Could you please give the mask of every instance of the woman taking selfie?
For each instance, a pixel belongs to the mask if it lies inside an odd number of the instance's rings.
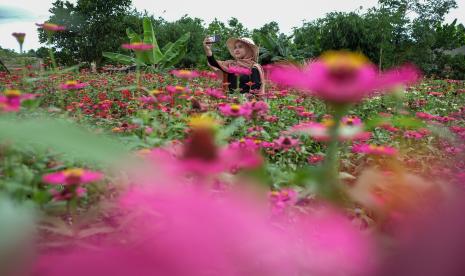
[[[251,91],[264,92],[264,74],[263,69],[259,63],[258,65],[258,57],[259,49],[251,39],[247,38],[229,38],[226,43],[228,50],[235,60],[220,61],[215,59],[212,52],[212,47],[213,43],[217,42],[217,36],[205,38],[203,43],[208,62],[211,67],[222,72],[224,77],[222,82],[227,82],[230,91],[237,89],[237,77],[239,77],[239,86],[241,93],[247,93]]]

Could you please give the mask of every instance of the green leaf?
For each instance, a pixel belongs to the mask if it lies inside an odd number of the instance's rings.
[[[144,65],[146,64],[139,60],[129,56],[117,53],[109,52],[104,52],[101,54],[105,57],[122,64],[129,65],[135,64],[137,63],[140,65]]]
[[[126,159],[129,154],[124,146],[112,139],[101,134],[97,135],[83,129],[72,123],[67,122],[63,120],[41,119],[19,120],[13,118],[5,117],[0,119],[0,141],[10,141],[19,146],[32,145],[45,150],[52,148],[58,151],[66,154],[66,156],[82,160],[94,162],[101,164],[112,164],[116,161]]]
[[[151,20],[147,17],[144,17],[143,21],[144,39],[143,38],[144,43],[148,43],[153,45],[153,48],[151,52],[151,55],[149,55],[149,58],[152,64],[158,64],[163,58],[163,53],[161,52],[156,39],[155,34]]]
[[[409,129],[416,129],[427,126],[425,124],[425,123],[413,117],[403,116],[397,116],[399,117],[395,117],[392,119],[392,123],[395,127],[399,127]]]
[[[170,67],[173,66],[179,62],[186,53],[186,51],[187,43],[190,37],[190,33],[188,32],[182,36],[175,42],[170,45],[166,50],[164,54],[164,58],[162,62],[160,62],[160,65],[164,68]]]

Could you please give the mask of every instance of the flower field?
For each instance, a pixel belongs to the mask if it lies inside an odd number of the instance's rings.
[[[303,67],[281,66],[267,68],[266,93],[225,93],[216,74],[208,71],[179,70],[152,72],[139,70],[125,74],[106,70],[96,73],[74,67],[40,72],[25,68],[8,74],[0,72],[0,224],[9,225],[0,235],[0,275],[193,275],[434,275],[439,264],[452,274],[462,271],[455,257],[464,251],[454,244],[463,244],[462,194],[465,182],[465,82],[424,78],[414,67],[407,66],[380,73],[359,55],[342,52],[328,54]],[[414,253],[418,258],[407,260]]]

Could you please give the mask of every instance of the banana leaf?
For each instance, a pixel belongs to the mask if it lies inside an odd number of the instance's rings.
[[[158,64],[163,58],[163,53],[161,52],[156,39],[154,29],[151,20],[147,17],[146,16],[143,20],[143,31],[144,29],[143,42],[145,43],[152,44],[153,48],[151,52],[148,52],[148,57],[150,61],[151,64]]]
[[[146,64],[140,60],[137,59],[129,56],[117,53],[109,52],[103,52],[102,55],[107,58],[116,62],[127,65],[137,64],[143,66]]]

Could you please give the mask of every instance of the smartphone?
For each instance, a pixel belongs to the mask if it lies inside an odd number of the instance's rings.
[[[215,43],[219,42],[220,38],[220,36],[218,35],[214,35],[209,37],[209,42],[206,43]]]

